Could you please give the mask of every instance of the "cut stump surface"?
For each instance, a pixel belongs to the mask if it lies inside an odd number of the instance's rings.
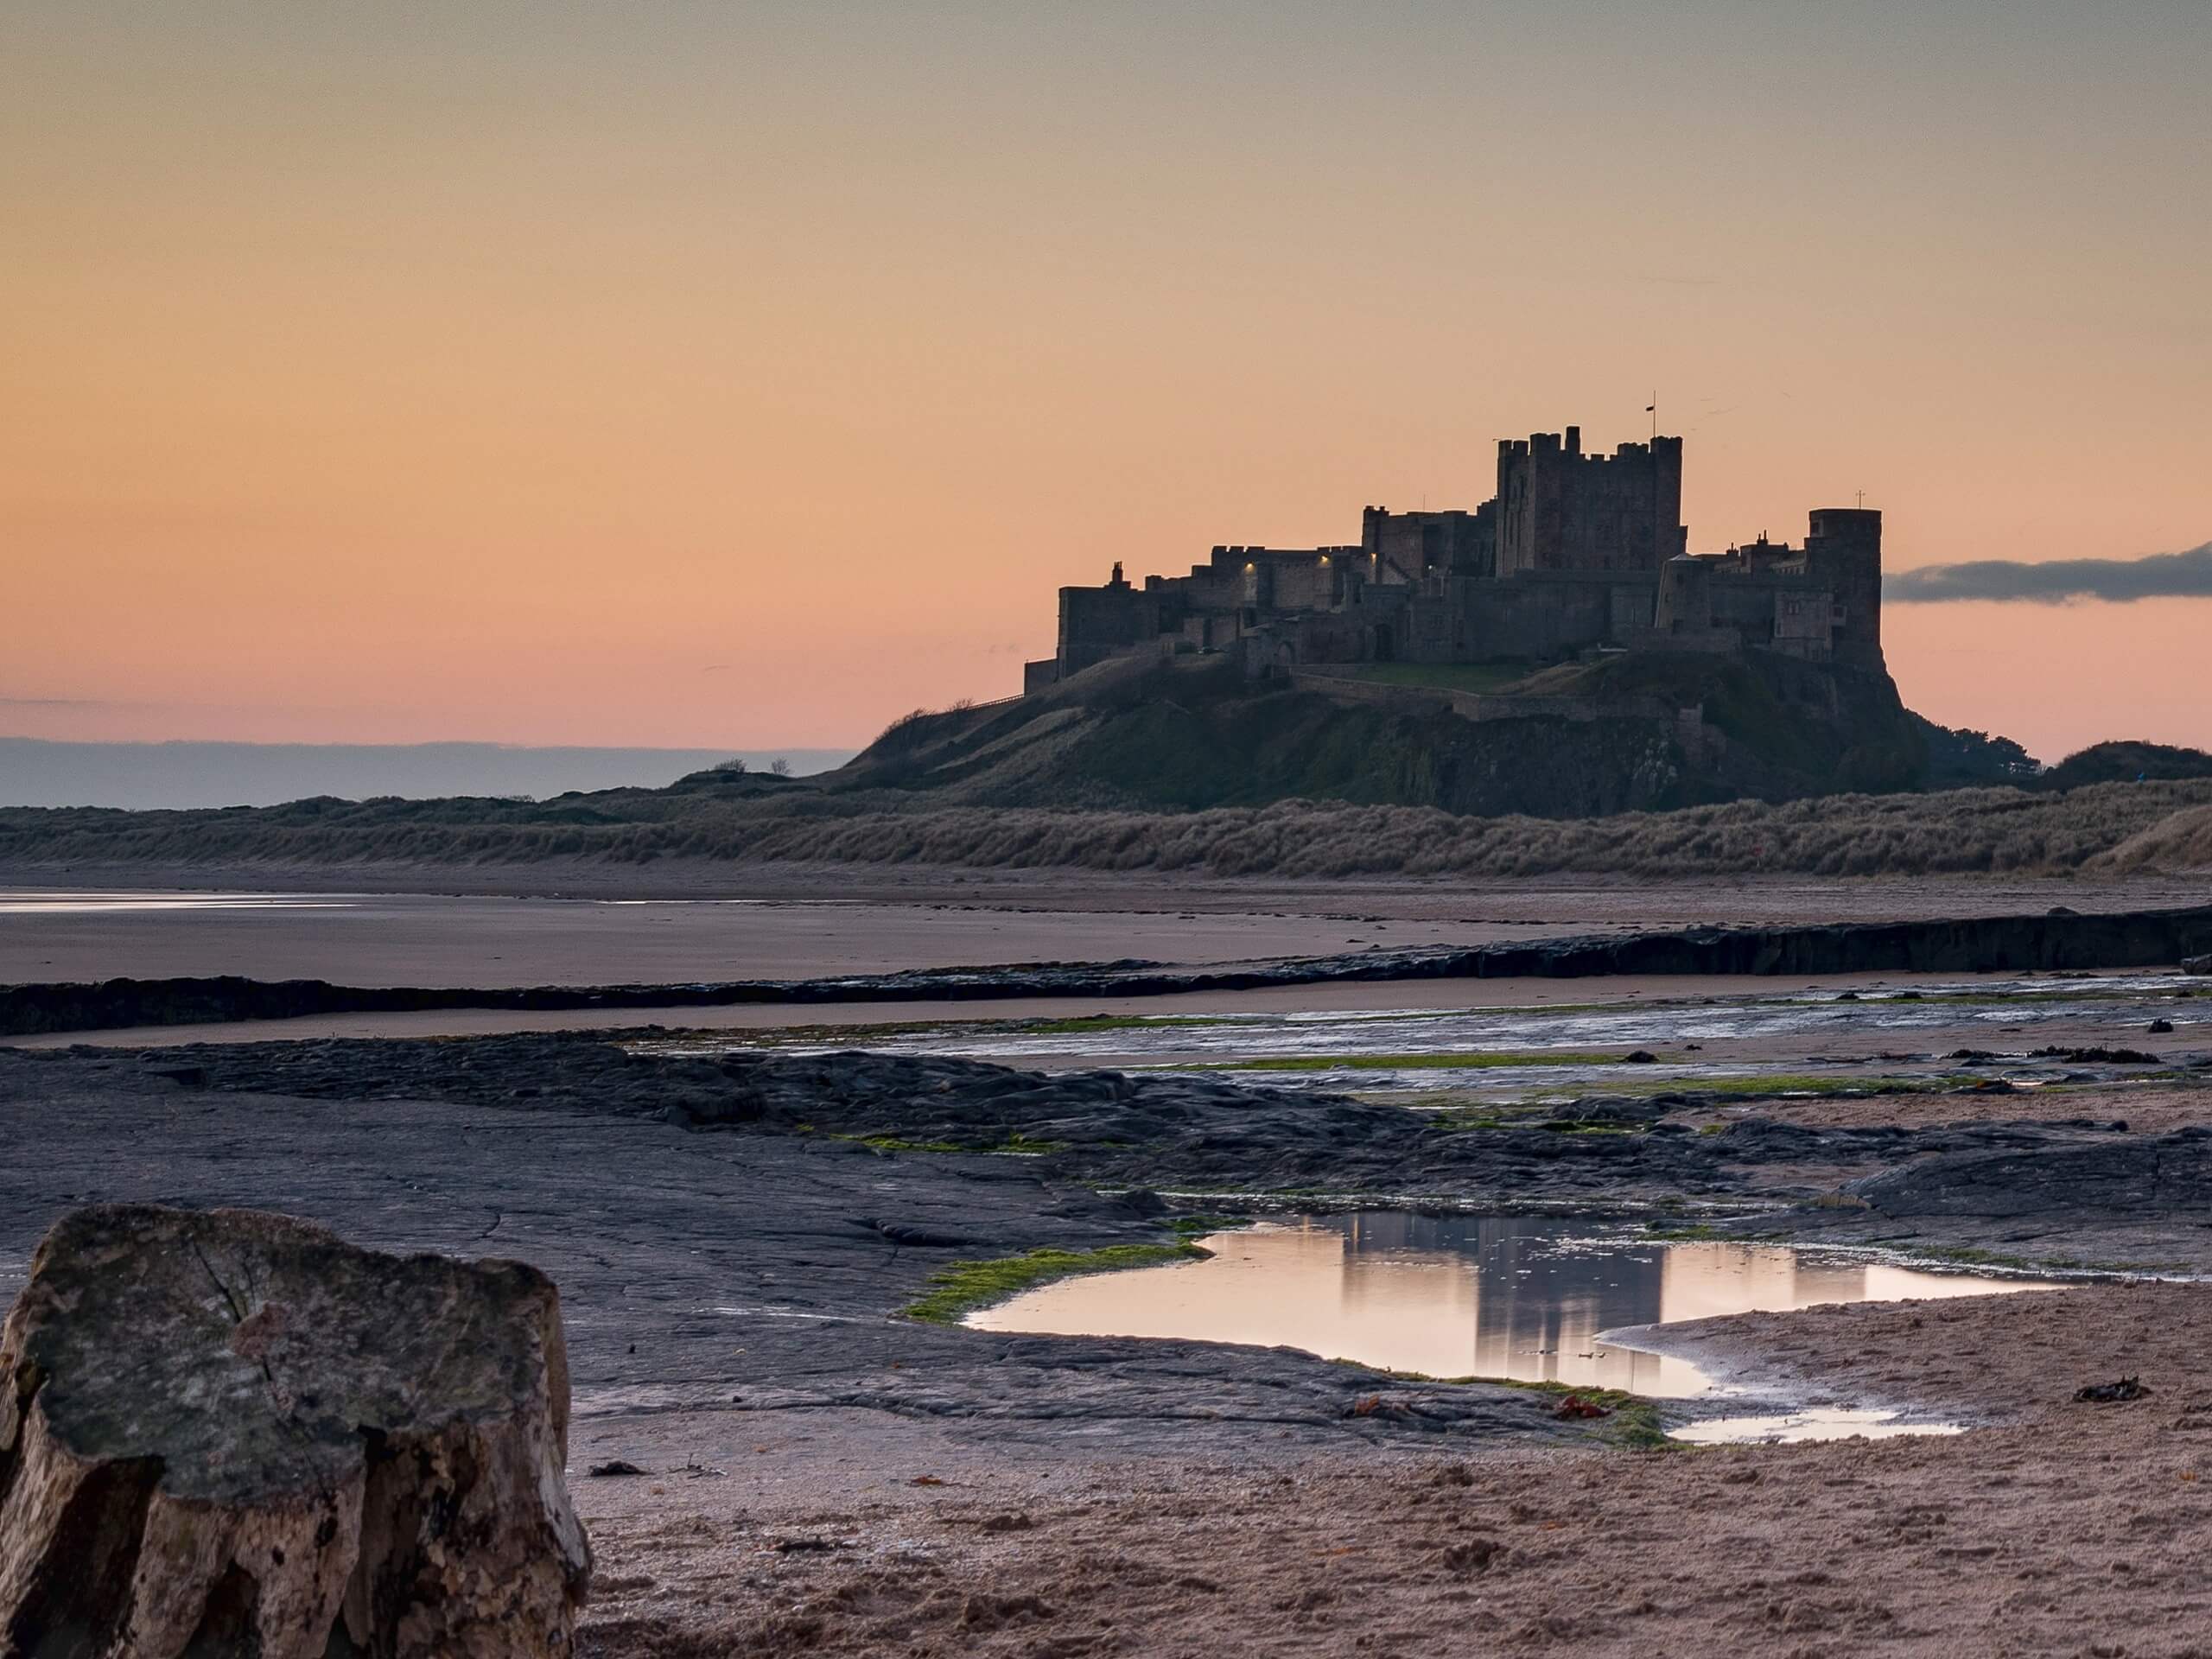
[[[0,1338],[0,1659],[88,1655],[142,1659],[218,1654],[298,1659],[352,1655],[499,1659],[565,1654],[591,1569],[588,1545],[563,1484],[569,1393],[556,1292],[546,1276],[520,1262],[378,1255],[292,1217],[117,1205],[74,1211],[48,1233]]]

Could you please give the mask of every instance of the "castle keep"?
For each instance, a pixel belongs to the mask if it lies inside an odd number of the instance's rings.
[[[1681,517],[1681,438],[1621,444],[1610,454],[1585,454],[1579,428],[1499,443],[1495,497],[1474,510],[1400,512],[1367,507],[1357,543],[1294,550],[1220,545],[1186,576],[1127,581],[1118,563],[1104,586],[1062,588],[1056,656],[1026,665],[1025,690],[1037,691],[1107,658],[1138,652],[1234,652],[1255,677],[1319,665],[1399,662],[1436,664],[1558,660],[1610,651],[1772,652],[1812,663],[1883,671],[1879,629],[1880,513],[1865,509],[1815,509],[1802,547],[1758,541],[1711,555],[1690,555]]]

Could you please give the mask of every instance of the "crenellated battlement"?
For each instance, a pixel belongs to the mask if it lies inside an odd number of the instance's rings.
[[[1759,538],[1717,555],[1689,556],[1681,512],[1683,440],[1664,435],[1586,454],[1580,426],[1498,442],[1496,495],[1475,508],[1395,512],[1382,505],[1363,507],[1359,543],[1295,549],[1221,543],[1185,577],[1149,576],[1132,588],[1118,563],[1103,587],[1062,588],[1059,647],[1053,658],[1028,665],[1027,688],[1035,690],[1108,658],[1139,651],[1235,652],[1250,673],[1271,675],[1293,666],[1402,660],[1430,663],[1550,660],[1603,650],[1770,651],[1817,663],[1880,670],[1880,512],[1865,508],[1813,510],[1802,548]]]

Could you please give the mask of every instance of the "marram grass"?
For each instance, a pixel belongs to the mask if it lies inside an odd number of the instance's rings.
[[[1228,1071],[1289,1071],[1461,1070],[1542,1066],[1592,1066],[1626,1064],[1622,1053],[1555,1051],[1504,1052],[1501,1051],[1388,1054],[1306,1055],[1248,1058],[1201,1068],[1185,1065],[1173,1069]]]

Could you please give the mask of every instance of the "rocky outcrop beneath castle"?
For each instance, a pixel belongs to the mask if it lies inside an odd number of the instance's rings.
[[[1171,968],[1137,960],[925,970],[800,980],[525,988],[349,987],[314,980],[270,982],[241,978],[105,981],[97,984],[26,984],[0,988],[0,1036],[335,1014],[471,1009],[617,1011],[770,1004],[791,1005],[1139,996],[1239,991],[1330,982],[1645,975],[1818,976],[1877,972],[1980,973],[2174,966],[2212,951],[2212,906],[2182,909],[1783,927],[1702,928],[1465,947],[1427,947],[1217,967]]]
[[[1224,657],[1127,658],[1104,663],[1038,696],[902,721],[828,785],[891,791],[951,804],[1158,810],[1262,804],[1289,798],[1428,806],[1465,815],[1591,817],[1751,797],[1775,800],[1845,791],[1878,792],[1918,788],[1927,775],[1927,741],[1886,674],[1756,652],[1733,656],[1655,650],[1539,669],[1299,670],[1254,683]]]

